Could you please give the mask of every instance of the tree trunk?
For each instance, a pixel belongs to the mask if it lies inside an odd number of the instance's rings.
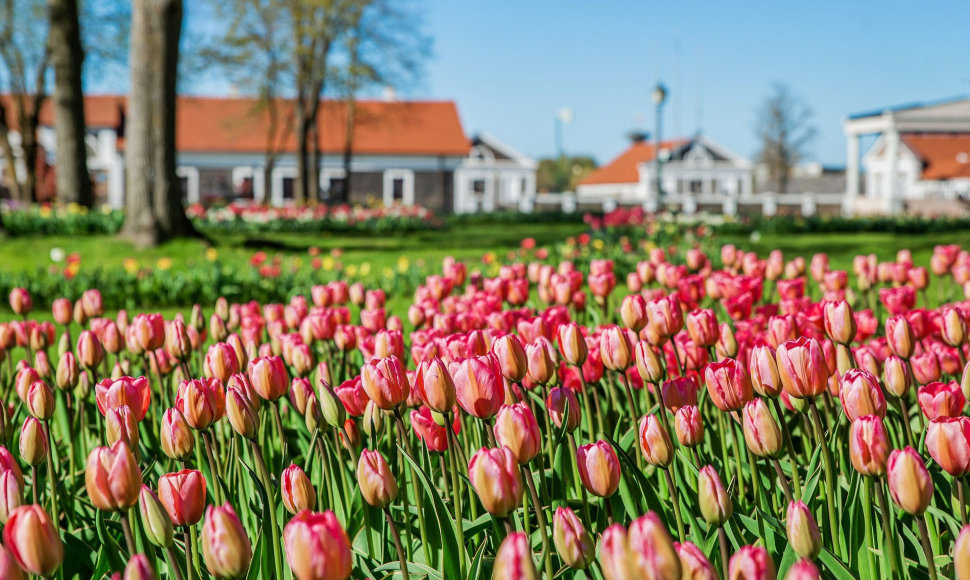
[[[352,174],[351,170],[353,154],[353,149],[356,108],[356,102],[352,94],[347,101],[347,118],[343,156],[344,180],[344,187],[339,200],[344,203],[348,203],[350,198],[350,191]]]
[[[319,202],[321,160],[319,134],[319,126],[315,121],[309,128],[310,152],[310,157],[308,181],[309,195],[306,201],[308,205],[315,206]]]
[[[155,245],[173,237],[198,234],[185,213],[176,174],[175,123],[177,58],[182,16],[182,0],[136,0],[133,4],[130,59],[131,85],[126,131],[126,220],[123,234],[140,246]]]
[[[56,181],[58,202],[74,202],[89,208],[93,201],[91,183],[86,163],[85,126],[82,81],[82,67],[84,56],[81,44],[77,0],[48,0],[50,15],[50,47],[55,76],[55,83],[53,103],[57,144],[56,157]]]
[[[7,116],[6,107],[0,102],[0,155],[4,160],[4,180],[9,191],[9,195],[11,199],[22,199],[20,184],[17,177],[16,170],[16,166],[13,149],[9,140],[9,124],[7,120]],[[0,185],[5,185],[1,181]]]
[[[300,98],[297,104],[296,124],[297,142],[298,147],[297,154],[297,174],[293,191],[294,200],[297,205],[301,205],[307,199],[309,190],[308,179],[308,131],[307,110],[304,99]]]
[[[37,165],[38,155],[36,133],[36,124],[33,120],[34,114],[26,110],[26,105],[22,105],[19,123],[21,130],[21,147],[23,154],[23,160],[25,168],[25,178],[21,187],[21,200],[25,202],[37,202]]]

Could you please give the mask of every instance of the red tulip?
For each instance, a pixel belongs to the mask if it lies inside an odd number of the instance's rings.
[[[201,533],[201,545],[203,558],[210,573],[219,578],[236,578],[245,574],[249,569],[253,554],[250,540],[236,513],[227,501],[221,506],[207,506]]]
[[[204,368],[206,376],[217,378],[224,383],[228,382],[229,378],[234,374],[239,373],[239,361],[233,347],[226,343],[222,342],[218,342],[209,347],[204,360]]]
[[[879,476],[885,474],[890,447],[887,434],[881,417],[874,415],[869,415],[852,420],[849,433],[849,452],[851,461],[854,467],[860,474],[868,476]]]
[[[884,418],[886,410],[886,402],[878,383],[878,379],[866,370],[858,369],[851,369],[841,378],[841,386],[839,394],[843,409],[850,422],[865,415],[877,415]]]
[[[856,325],[854,315],[851,307],[847,301],[843,300],[836,301],[823,301],[822,305],[823,313],[823,319],[825,331],[830,340],[838,344],[846,345],[852,342],[856,334]]]
[[[90,330],[86,330],[81,332],[78,337],[77,348],[78,360],[83,367],[89,369],[98,367],[104,359],[104,350],[100,341],[96,335]]]
[[[888,318],[885,325],[887,342],[893,354],[903,359],[908,359],[913,353],[915,345],[915,339],[912,326],[905,316],[901,314],[897,314]]]
[[[357,477],[362,496],[369,505],[382,509],[387,508],[396,499],[398,492],[397,482],[386,461],[379,451],[371,451],[364,449],[360,456],[357,467]]]
[[[936,463],[952,476],[956,478],[961,478],[970,473],[970,418],[963,416],[956,417],[940,417],[933,420],[928,425],[925,443],[927,450]]]
[[[286,394],[290,381],[283,360],[277,356],[268,356],[253,359],[248,365],[248,377],[255,392],[263,399],[269,401],[274,401]]]
[[[959,385],[954,380],[946,383],[934,382],[919,388],[917,394],[918,403],[925,416],[931,421],[940,417],[955,417],[961,414],[966,404],[966,399]]]
[[[175,406],[192,428],[205,431],[225,414],[226,403],[225,394],[221,381],[216,378],[186,380],[181,382],[176,395]]]
[[[740,410],[746,402],[750,401],[753,397],[752,387],[749,378],[742,365],[735,359],[728,358],[721,361],[709,364],[705,369],[705,380],[711,400],[720,410],[728,412]]]
[[[143,351],[153,351],[160,348],[164,345],[165,333],[164,319],[161,314],[151,314],[143,313],[135,316],[131,322],[129,328],[135,343]]]
[[[576,366],[581,366],[586,361],[588,354],[588,349],[586,341],[579,326],[575,322],[572,322],[558,326],[558,339],[559,349],[563,359],[569,364]]]
[[[513,454],[508,448],[482,448],[473,455],[469,462],[468,471],[471,483],[487,511],[497,517],[505,517],[521,503],[523,487],[518,464]]]
[[[448,447],[447,433],[444,426],[438,425],[433,416],[433,412],[427,407],[422,407],[418,410],[412,410],[410,413],[411,424],[413,429],[419,440],[423,441],[430,451],[440,452],[444,452]],[[459,433],[461,424],[457,412],[450,413],[454,418],[452,425],[452,432],[455,434]]]
[[[681,564],[670,535],[655,512],[651,511],[631,522],[628,535],[629,551],[633,569],[638,573],[635,577],[662,580],[679,580],[681,576]]]
[[[25,316],[32,310],[32,303],[31,296],[25,288],[20,288],[18,287],[11,290],[9,294],[9,304],[14,313],[21,316]]]
[[[713,310],[709,309],[696,309],[688,314],[686,318],[686,326],[689,337],[694,343],[703,348],[708,348],[716,344],[720,334],[717,318]]]
[[[604,364],[609,369],[615,371],[624,371],[629,368],[633,361],[633,347],[625,330],[617,326],[613,325],[605,327],[601,331],[599,345],[600,354]]]
[[[581,480],[589,493],[601,497],[607,498],[614,494],[619,486],[620,472],[619,460],[612,446],[605,441],[600,440],[595,443],[580,446],[577,451],[576,458]]]
[[[680,561],[683,576],[681,577],[690,580],[718,580],[719,578],[714,567],[706,557],[701,549],[691,542],[687,541],[682,543],[674,542],[674,546]]]
[[[493,417],[505,401],[505,389],[504,380],[495,358],[489,355],[468,358],[456,363],[450,363],[449,368],[455,383],[458,404],[468,413],[480,419]]]
[[[102,415],[106,414],[108,409],[115,409],[126,404],[139,423],[147,413],[151,400],[151,390],[148,380],[144,377],[135,378],[124,376],[118,379],[107,378],[99,382],[95,389],[98,408]]]
[[[185,469],[178,472],[165,474],[159,478],[158,489],[158,497],[176,526],[191,526],[197,523],[202,517],[206,499],[206,481],[201,472],[196,470]]]
[[[784,580],[821,580],[821,574],[812,561],[805,559],[800,559],[791,566]]]
[[[776,352],[776,356],[779,373],[783,386],[788,395],[795,398],[811,398],[822,394],[825,390],[829,373],[820,343],[816,339],[802,337],[797,340],[786,342],[779,346]]]
[[[6,549],[20,568],[30,574],[41,576],[51,576],[60,565],[64,556],[64,547],[57,528],[48,515],[39,505],[26,505],[17,508],[11,513],[3,529],[3,542]]]
[[[294,515],[304,510],[313,510],[316,503],[316,493],[308,476],[299,466],[292,464],[283,471],[280,480],[281,494],[284,506],[290,514]]]
[[[185,418],[178,409],[173,408],[168,410],[163,414],[160,435],[162,450],[169,458],[180,460],[185,458],[194,450],[194,436]]]
[[[939,359],[934,351],[926,351],[918,353],[914,353],[909,360],[913,376],[917,383],[925,385],[932,382],[937,381],[941,378],[941,369]]]
[[[696,406],[698,401],[697,396],[698,389],[693,379],[689,377],[675,377],[671,379],[663,382],[660,390],[664,406],[669,409],[672,413],[676,413],[680,408],[687,406]]]
[[[699,409],[695,406],[686,406],[679,408],[675,415],[675,431],[680,444],[689,447],[694,447],[702,442],[704,434],[704,428]]]
[[[648,322],[648,318],[645,299],[640,294],[632,294],[624,297],[620,307],[620,317],[625,327],[635,332],[639,332]]]
[[[512,405],[504,405],[497,414],[494,427],[494,434],[498,444],[511,450],[518,463],[527,465],[538,453],[542,447],[542,438],[536,418],[528,405],[524,403],[517,403]]]
[[[492,579],[521,580],[537,580],[539,576],[534,563],[532,550],[526,534],[521,532],[513,532],[505,537],[496,554],[492,574]]]
[[[544,337],[539,337],[525,346],[528,365],[528,376],[535,383],[544,385],[555,379],[558,366],[558,353],[550,341]]]
[[[922,515],[928,507],[933,495],[933,484],[932,479],[924,464],[922,457],[911,446],[901,450],[893,450],[889,456],[887,467],[887,479],[891,495],[894,501],[901,509],[914,516]]]
[[[556,387],[551,389],[547,398],[546,404],[550,418],[557,429],[561,429],[565,421],[567,431],[572,432],[579,426],[581,419],[581,407],[576,393],[572,389],[566,388]]]
[[[350,576],[352,568],[352,555],[349,537],[332,512],[328,510],[322,513],[306,511],[300,512],[288,522],[283,531],[283,542],[289,566],[297,580],[346,580]]]
[[[730,558],[728,577],[732,580],[774,580],[776,576],[775,566],[770,556],[765,548],[760,546],[744,546]]]
[[[684,324],[683,317],[679,301],[675,296],[664,297],[648,302],[646,307],[650,325],[656,335],[665,338],[671,337],[677,333],[682,329]]]

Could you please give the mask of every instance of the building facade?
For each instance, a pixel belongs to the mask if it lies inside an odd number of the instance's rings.
[[[319,149],[319,201],[346,200],[352,204],[419,205],[440,212],[470,209],[467,192],[475,189],[483,175],[497,202],[514,190],[517,195],[534,196],[535,162],[490,137],[467,139],[455,103],[448,101],[361,100],[354,103],[353,114],[345,101],[322,101],[317,126]],[[292,202],[297,171],[297,144],[293,131],[293,101],[281,100],[266,104],[251,98],[179,97],[176,112],[177,171],[186,203],[216,203],[234,201],[283,205]],[[86,96],[88,163],[98,201],[119,209],[124,206],[125,174],[124,145],[126,97],[118,95]],[[42,111],[38,140],[48,161],[52,163],[57,152],[52,113],[47,105]],[[12,142],[20,143],[15,129],[11,132]],[[22,162],[16,177],[22,180]]]

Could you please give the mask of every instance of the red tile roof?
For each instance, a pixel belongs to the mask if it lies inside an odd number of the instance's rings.
[[[641,141],[633,143],[628,149],[606,164],[596,169],[581,181],[580,185],[614,184],[623,183],[635,183],[639,181],[637,166],[641,163],[653,161],[655,156],[654,151],[654,146],[652,142]],[[684,139],[661,142],[661,150],[675,148],[689,142]]]
[[[356,103],[353,150],[355,154],[464,156],[469,153],[470,143],[464,133],[455,103],[448,101],[387,101],[361,100]],[[247,98],[186,97],[178,98],[176,124],[177,147],[180,152],[215,153],[262,153],[266,151],[270,122],[268,107],[258,107],[258,101]],[[319,110],[318,129],[321,151],[325,154],[343,153],[347,119],[347,105],[341,101],[323,101]],[[85,97],[86,124],[93,128],[114,128],[119,126],[126,97],[117,95],[99,95]],[[297,147],[293,126],[294,103],[290,100],[278,100],[277,105],[279,124],[275,141],[280,152],[295,152]],[[54,123],[49,98],[41,110],[41,124],[49,126]],[[8,102],[9,96],[0,95],[0,103]],[[8,119],[14,116],[8,107]]]
[[[955,134],[905,134],[901,136],[903,142],[923,163],[922,179],[927,180],[945,180],[959,178],[970,178],[970,133],[957,133]]]

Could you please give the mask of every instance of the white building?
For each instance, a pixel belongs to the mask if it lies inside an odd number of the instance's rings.
[[[502,208],[508,199],[535,198],[535,162],[485,134],[470,140],[466,137],[454,101],[407,101],[391,100],[358,100],[353,121],[348,200],[352,203],[416,204],[441,212]],[[281,100],[275,103],[276,129],[273,133],[269,107],[249,98],[212,98],[183,96],[178,99],[176,114],[177,171],[187,203],[204,203],[244,200],[281,206],[291,202],[296,174],[296,141],[293,131],[293,101]],[[120,94],[85,97],[89,165],[98,200],[117,208],[123,207],[125,182],[124,137],[126,98]],[[317,128],[320,153],[320,200],[336,198],[347,186],[345,158],[349,111],[344,101],[322,101]],[[38,140],[50,165],[54,163],[56,144],[49,101],[42,110]],[[266,180],[268,149],[276,154],[270,176]],[[15,126],[10,134],[12,143],[20,143]],[[23,180],[23,166],[18,158],[18,179]],[[0,94],[0,107],[9,102]],[[0,184],[2,180],[4,163],[0,162]]]
[[[893,214],[905,211],[920,211],[922,207],[946,208],[946,203],[954,204],[958,199],[970,196],[970,99],[964,98],[929,104],[914,104],[850,116],[842,123],[847,140],[846,194],[843,207],[846,213],[870,213]],[[866,136],[875,136],[874,143],[860,160],[860,139]],[[865,188],[861,187],[861,169],[865,170]]]
[[[722,199],[746,196],[752,194],[753,178],[752,165],[750,161],[703,136],[662,142],[660,149],[660,178],[665,203],[679,203],[687,213],[696,212],[700,198]],[[616,158],[592,172],[577,186],[577,196],[584,199],[609,198],[621,204],[640,204],[648,211],[656,211],[661,203],[657,193],[657,168],[654,143],[639,139]]]

